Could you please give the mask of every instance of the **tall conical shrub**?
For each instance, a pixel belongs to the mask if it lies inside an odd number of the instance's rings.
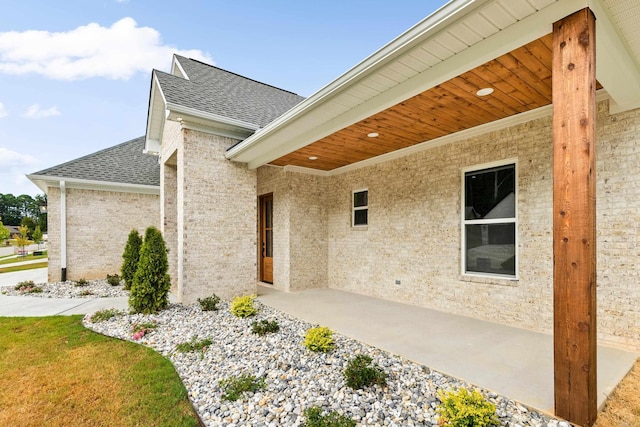
[[[137,230],[133,229],[129,234],[127,242],[122,256],[123,260],[123,263],[121,267],[121,276],[125,283],[124,285],[124,289],[130,289],[133,282],[134,276],[137,269],[140,255],[140,249],[143,242],[141,237]]]
[[[164,240],[159,230],[154,227],[150,227],[146,230],[143,244],[140,253],[140,257],[130,292],[129,301],[129,306],[134,312],[147,314],[154,313],[167,307],[169,302],[168,295],[170,287],[170,278],[167,272],[168,267],[167,252]]]

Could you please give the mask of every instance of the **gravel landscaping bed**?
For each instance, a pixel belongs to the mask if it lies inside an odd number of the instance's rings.
[[[361,426],[437,426],[438,391],[471,386],[459,380],[336,333],[334,337],[336,348],[329,353],[313,353],[302,345],[307,328],[315,326],[256,302],[260,312],[256,315],[245,319],[237,318],[230,313],[228,303],[220,303],[220,310],[203,312],[200,307],[171,304],[169,308],[155,315],[129,315],[124,313],[105,321],[92,323],[89,315],[84,318],[84,326],[106,335],[132,341],[132,328],[136,323],[157,322],[157,328],[137,341],[154,349],[171,360],[187,389],[189,397],[204,423],[209,426],[297,426],[304,422],[303,410],[311,406],[319,406],[326,411],[336,411],[353,419]],[[479,389],[495,406],[502,426],[570,427],[568,423],[550,418],[498,394]],[[387,387],[377,385],[360,390],[353,390],[347,386],[343,373],[348,361],[360,352],[368,355],[387,373]],[[253,393],[246,393],[236,402],[223,401],[219,380],[248,373],[265,379],[266,389]],[[187,342],[195,337],[211,339],[212,343],[204,352],[180,353],[175,351],[178,344]],[[279,332],[262,336],[251,333],[251,323],[263,319],[276,319],[280,326]]]
[[[87,284],[82,286],[76,286],[76,282],[72,281],[49,283],[40,283],[35,285],[43,291],[41,292],[30,292],[27,290],[20,291],[15,289],[15,286],[7,286],[0,288],[1,293],[8,296],[24,296],[48,298],[85,298],[108,297],[129,297],[129,291],[124,290],[122,285],[116,286],[112,286],[104,280],[93,280],[87,281]]]

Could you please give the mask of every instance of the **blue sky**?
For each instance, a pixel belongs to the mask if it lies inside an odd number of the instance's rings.
[[[178,2],[143,0],[69,0],[62,3],[37,0],[22,0],[3,7],[0,16],[0,193],[37,195],[40,191],[25,175],[143,135],[145,130],[151,69],[169,71],[172,52],[204,61],[247,77],[307,96],[324,86],[443,5],[446,0],[326,0],[313,2],[273,0],[185,0]]]

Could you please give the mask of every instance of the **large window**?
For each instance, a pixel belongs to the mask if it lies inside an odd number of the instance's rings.
[[[514,161],[509,163],[476,168],[463,172],[464,204],[462,231],[463,239],[463,274],[497,275],[515,278],[517,265],[516,252],[517,221],[516,210],[516,166]]]
[[[368,189],[353,191],[352,204],[352,226],[357,227],[368,226]]]

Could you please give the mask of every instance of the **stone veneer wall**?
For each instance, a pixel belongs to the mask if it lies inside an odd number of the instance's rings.
[[[324,278],[314,282],[309,278],[313,269],[320,278],[326,265],[329,287],[546,332],[553,329],[552,170],[551,116],[330,177],[305,176],[275,168],[261,168],[259,172],[259,194],[274,192],[275,234],[274,285],[289,290],[325,285]],[[607,102],[598,103],[597,180],[598,273],[598,334],[601,342],[640,349],[640,221],[640,110],[609,116]],[[517,158],[519,280],[515,281],[461,275],[461,169],[509,158]],[[369,226],[363,229],[351,228],[351,191],[362,188],[369,189]],[[326,220],[327,263],[318,262],[324,247],[322,232]]]
[[[142,234],[149,225],[159,227],[159,195],[66,188],[67,234],[67,280],[106,278],[106,274],[119,274],[122,261],[122,254],[130,231],[135,228]],[[61,279],[60,214],[60,188],[48,187],[48,227],[49,243],[48,254],[49,258],[48,279],[51,283]]]
[[[191,130],[180,130],[179,125],[166,128],[163,137],[162,160],[165,185],[163,220],[166,236],[170,235],[175,228],[177,238],[172,242],[174,258],[171,262],[176,265],[177,277],[173,284],[179,300],[185,303],[193,303],[199,298],[215,294],[223,298],[256,293],[256,224],[257,220],[256,201],[256,172],[241,165],[230,162],[224,157],[226,150],[237,141],[233,139]],[[176,171],[172,172],[167,161],[171,162],[175,155]],[[177,204],[177,214],[170,213],[172,200]],[[175,190],[168,184],[176,181]]]
[[[327,287],[328,259],[328,237],[327,180],[321,177],[288,171],[278,167],[265,166],[258,169],[258,196],[273,193],[274,207],[274,275],[273,286],[278,289],[290,291],[312,288]]]

